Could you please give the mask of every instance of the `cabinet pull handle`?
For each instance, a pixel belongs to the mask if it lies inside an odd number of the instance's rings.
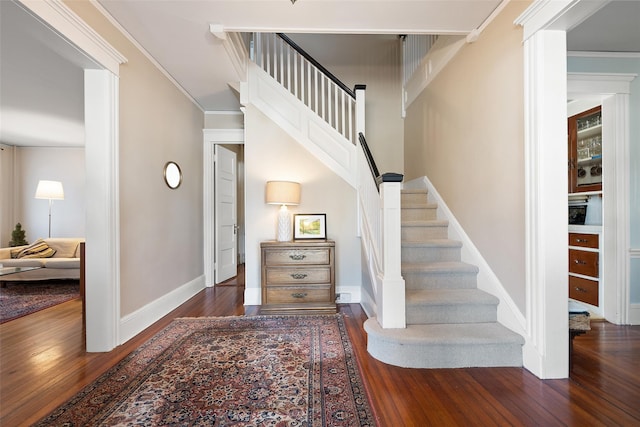
[[[587,263],[586,261],[576,259],[575,261],[574,259],[575,264],[584,265],[588,264]]]
[[[588,239],[584,239],[576,238],[576,242],[579,243],[588,243],[589,240]]]
[[[307,274],[301,273],[293,273],[289,275],[294,279],[303,279],[307,277]]]
[[[583,288],[577,287],[573,288],[578,292],[587,293],[587,290]]]
[[[293,293],[290,295],[294,298],[303,298],[307,296],[307,293]]]
[[[295,260],[297,261],[302,260],[306,258],[306,255],[300,254],[291,254],[293,255],[289,255],[290,259]]]

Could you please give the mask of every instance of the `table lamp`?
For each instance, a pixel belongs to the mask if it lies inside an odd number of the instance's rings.
[[[276,240],[281,242],[292,241],[292,226],[290,214],[286,205],[298,205],[300,202],[300,184],[295,182],[283,181],[269,181],[266,185],[266,194],[265,198],[267,204],[277,204],[281,206],[278,216],[277,229],[277,235]]]

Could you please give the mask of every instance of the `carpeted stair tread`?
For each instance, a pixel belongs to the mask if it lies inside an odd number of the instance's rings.
[[[476,274],[480,271],[477,266],[460,261],[440,261],[438,262],[410,263],[402,263],[401,268],[402,273],[420,272],[436,274],[467,273],[472,274]]]
[[[401,242],[401,247],[412,248],[458,248],[462,247],[462,242],[460,241],[448,239],[430,239],[425,241],[417,242]]]
[[[403,203],[401,207],[401,209],[437,209],[437,204],[424,201],[426,202],[415,202]]]
[[[412,188],[407,188],[405,189],[401,189],[401,194],[428,194],[428,190],[424,188],[416,188],[410,189]]]
[[[448,227],[450,221],[446,220],[440,220],[434,219],[436,220],[405,220],[401,222],[401,227]]]
[[[423,289],[421,290],[406,290],[406,301],[407,305],[422,305],[426,307],[430,306],[455,305],[467,305],[471,304],[486,305],[496,305],[500,302],[498,298],[488,293],[478,289]]]
[[[464,324],[439,324],[409,325],[403,329],[382,329],[374,317],[365,322],[366,331],[380,341],[388,341],[406,345],[436,345],[461,346],[495,344],[511,344],[524,345],[523,337],[496,322]]]

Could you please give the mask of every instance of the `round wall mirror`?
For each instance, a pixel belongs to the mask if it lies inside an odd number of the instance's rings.
[[[181,170],[178,164],[172,161],[170,161],[165,164],[164,171],[164,177],[165,181],[169,188],[174,189],[178,188],[180,186],[182,179],[182,175]]]

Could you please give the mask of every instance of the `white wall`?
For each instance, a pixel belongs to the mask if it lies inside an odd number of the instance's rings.
[[[360,255],[360,242],[356,235],[357,228],[356,211],[356,195],[354,189],[331,171],[281,129],[259,111],[252,106],[247,106],[245,114],[245,127],[246,131],[245,150],[246,186],[245,190],[246,224],[246,283],[245,304],[251,305],[260,304],[260,242],[275,239],[278,207],[265,204],[265,185],[268,180],[287,180],[299,182],[301,186],[301,204],[290,209],[291,213],[325,213],[327,217],[327,237],[336,241],[336,288],[347,287],[360,287],[361,282]]]
[[[525,240],[524,159],[524,99],[522,30],[513,25],[514,19],[528,7],[528,2],[511,2],[485,30],[475,43],[465,45],[456,56],[408,108],[405,123],[405,182],[426,175],[436,188],[522,313],[525,313]]]
[[[52,206],[51,237],[85,237],[85,170],[84,147],[68,148],[15,147],[14,179],[13,210],[11,229],[20,221],[26,233],[26,238],[30,243],[39,238],[46,238],[48,234],[48,223],[49,201],[34,198],[37,185],[39,180],[50,180],[62,182],[66,199],[54,201]],[[2,241],[2,245],[6,246],[7,242]],[[8,230],[9,237],[12,230]],[[4,236],[7,230],[3,230]]]

